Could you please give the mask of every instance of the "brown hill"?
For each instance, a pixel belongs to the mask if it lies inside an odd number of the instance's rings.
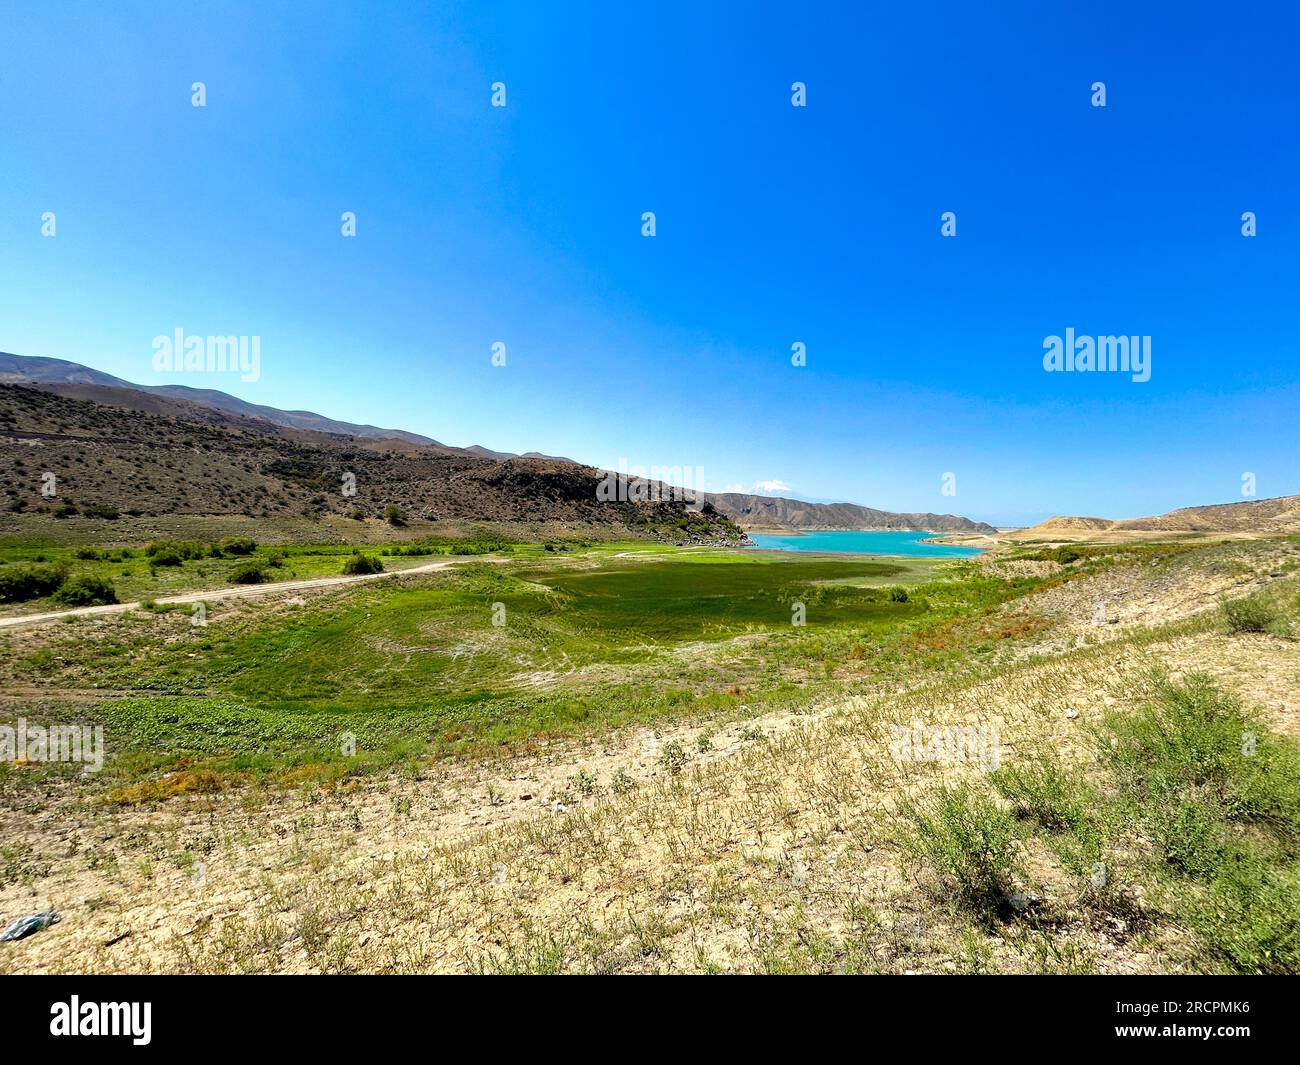
[[[219,390],[176,385],[149,386],[136,384],[80,364],[57,358],[0,353],[0,383],[22,384],[98,402],[109,401],[132,409],[149,410],[148,398],[165,397],[190,404],[190,410],[181,412],[181,416],[190,416],[197,410],[215,410],[238,418],[259,420],[290,429],[386,441],[400,440],[408,444],[437,448],[447,453],[466,454],[503,461],[515,457],[552,458],[535,452],[522,456],[496,451],[477,445],[461,448],[443,444],[426,436],[406,431],[336,420],[305,410],[285,410],[249,402]]]
[[[114,513],[129,515],[242,514],[254,517],[344,515],[379,519],[390,504],[416,519],[605,524],[665,539],[702,543],[739,542],[743,536],[733,523],[708,505],[695,514],[681,501],[601,501],[597,493],[601,472],[561,460],[511,458],[501,461],[398,440],[380,441],[288,428],[233,414],[201,420],[184,401],[152,396],[153,410],[133,409],[16,385],[0,385],[0,484],[11,512]],[[51,473],[58,493],[50,499],[41,493]],[[355,494],[343,495],[348,480],[355,482]],[[119,390],[109,388],[110,398],[121,398]]]
[[[1053,537],[1075,538],[1092,533],[1115,536],[1151,532],[1219,534],[1275,534],[1300,533],[1300,495],[1182,508],[1161,515],[1120,520],[1086,517],[1055,517],[1020,532],[1019,537]]]
[[[1261,533],[1285,533],[1300,532],[1300,495],[1224,504],[1182,508],[1157,516],[1118,521],[1114,528],[1124,530],[1177,530],[1226,533],[1238,532]]]
[[[1108,529],[1116,524],[1112,519],[1093,517],[1071,516],[1057,516],[1047,520],[1034,527],[1034,531],[1048,532],[1053,531],[1098,531]]]

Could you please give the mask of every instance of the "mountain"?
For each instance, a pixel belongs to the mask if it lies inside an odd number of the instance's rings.
[[[658,501],[601,501],[602,471],[564,461],[527,458],[492,459],[394,439],[378,441],[285,427],[159,395],[147,397],[155,409],[145,410],[61,395],[47,389],[0,383],[0,484],[10,513],[45,512],[61,516],[245,515],[255,518],[336,516],[379,520],[392,505],[412,520],[547,523],[578,528],[596,525],[673,542],[735,544],[744,539],[738,527],[707,504],[696,514],[664,493]],[[119,397],[127,390],[99,384],[57,386],[94,389]],[[47,499],[41,492],[52,473],[57,494]]]
[[[1033,535],[1050,536],[1054,534],[1069,536],[1091,533],[1158,532],[1243,533],[1300,533],[1300,494],[1266,499],[1180,508],[1162,515],[1122,520],[1074,517],[1055,517],[1021,532],[1018,536]]]
[[[704,498],[723,514],[745,529],[773,528],[810,531],[821,530],[910,531],[991,533],[996,531],[992,526],[950,514],[918,513],[893,513],[849,503],[811,503],[795,499],[739,493],[705,493]]]
[[[398,440],[415,445],[436,447],[451,453],[463,453],[502,461],[517,457],[552,458],[531,451],[526,457],[495,451],[476,445],[466,448],[457,448],[416,433],[336,420],[309,411],[280,409],[248,402],[221,391],[180,385],[139,385],[70,361],[42,356],[22,356],[0,352],[0,383],[28,383],[64,394],[76,395],[65,386],[95,386],[165,396],[224,411],[241,417],[261,419],[283,427],[378,440]],[[130,406],[130,397],[118,397],[116,404]]]
[[[329,437],[349,438],[352,446],[367,449],[401,450],[413,457],[434,454],[469,457],[500,463],[521,459],[584,466],[572,460],[531,451],[521,456],[480,446],[456,447],[413,432],[335,420],[309,411],[280,409],[248,402],[225,392],[179,385],[148,386],[135,384],[80,364],[57,358],[0,353],[0,383],[27,385],[57,395],[146,414],[197,421],[264,435],[269,424],[304,445],[331,447]],[[718,513],[744,527],[801,530],[837,529],[991,533],[994,527],[954,515],[893,513],[847,503],[814,503],[791,499],[739,493],[706,494]]]

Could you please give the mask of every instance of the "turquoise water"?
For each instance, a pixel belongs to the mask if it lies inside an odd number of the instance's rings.
[[[868,531],[825,531],[793,536],[749,534],[757,548],[786,551],[805,551],[922,557],[968,557],[980,554],[982,550],[952,545],[921,542],[936,534],[923,532]]]

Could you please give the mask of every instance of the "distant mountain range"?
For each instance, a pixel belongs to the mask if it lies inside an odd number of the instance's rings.
[[[573,460],[534,452],[517,455],[480,446],[456,447],[413,432],[335,420],[310,411],[289,411],[248,402],[221,391],[178,385],[139,385],[80,364],[58,358],[0,353],[0,384],[25,385],[64,397],[143,413],[219,425],[265,437],[268,426],[275,426],[296,443],[325,448],[337,448],[341,438],[367,442],[367,451],[378,446],[414,457],[436,455],[469,457],[501,462],[527,458],[588,468]],[[992,526],[952,514],[894,513],[848,503],[812,503],[795,499],[739,493],[717,493],[704,496],[718,514],[745,529],[829,530],[834,529],[988,533],[995,531]]]
[[[950,514],[920,513],[894,513],[849,503],[812,503],[794,499],[739,493],[705,493],[705,499],[743,528],[753,530],[767,528],[811,531],[834,530],[888,531],[912,531],[992,533],[996,531],[993,526]]]

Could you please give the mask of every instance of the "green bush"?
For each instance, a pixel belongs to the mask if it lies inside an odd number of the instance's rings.
[[[258,584],[263,583],[270,579],[265,563],[257,560],[249,560],[233,568],[228,577],[228,582],[235,584]]]
[[[150,553],[150,567],[176,567],[181,566],[184,560],[181,554],[173,548],[164,547]]]
[[[83,514],[88,517],[102,518],[110,520],[115,520],[121,515],[115,506],[105,503],[92,503],[86,505],[83,509]]]
[[[88,575],[74,576],[65,582],[51,597],[53,601],[66,606],[86,606],[118,603],[113,583],[105,578]]]
[[[227,555],[238,556],[249,556],[256,550],[257,544],[253,539],[246,537],[228,537],[221,540],[219,545],[220,551]]]
[[[955,888],[962,902],[984,915],[1003,909],[1019,872],[1019,834],[1013,816],[990,797],[965,784],[945,787],[925,802],[906,801],[899,809],[904,821],[899,841],[904,854],[931,866],[948,887]]]
[[[1300,837],[1300,748],[1274,734],[1207,676],[1197,674],[1180,683],[1156,677],[1152,698],[1134,714],[1111,713],[1104,721],[1111,741],[1101,748],[1133,802],[1134,812],[1159,848],[1164,861],[1178,874],[1201,878],[1211,875],[1232,847],[1234,826],[1247,824],[1272,832],[1292,847]]]
[[[1209,949],[1209,953],[1239,973],[1270,975],[1293,975],[1300,971],[1300,866],[1295,862],[1280,868],[1245,855],[1235,855],[1218,870],[1206,899],[1192,909],[1190,923]]]
[[[50,566],[6,567],[0,574],[0,602],[22,602],[51,595],[63,584],[67,577],[67,567],[63,563]]]
[[[1078,552],[1071,548],[1066,546],[1059,546],[1055,552],[1055,561],[1063,565],[1067,565],[1083,557]]]
[[[406,520],[404,515],[400,508],[395,505],[387,505],[384,511],[384,519],[390,524],[396,527],[401,527],[406,525]]]
[[[1029,762],[998,769],[990,778],[994,786],[1010,803],[1018,816],[1051,831],[1079,832],[1088,824],[1090,811],[1096,803],[1096,795],[1079,774],[1067,772],[1053,762]]]
[[[1221,606],[1222,613],[1230,631],[1234,633],[1253,632],[1266,632],[1279,618],[1279,613],[1273,605],[1263,598],[1257,595],[1223,602]]]
[[[96,561],[107,557],[106,553],[100,551],[96,549],[87,547],[82,547],[75,550],[75,557],[80,560]]]
[[[901,587],[895,587],[890,589],[889,594],[889,601],[899,603],[908,603],[909,597],[907,590]]]
[[[377,558],[358,553],[350,556],[345,560],[342,572],[346,575],[355,575],[381,573],[385,571],[382,562]]]
[[[151,542],[145,549],[146,556],[156,560],[157,556],[164,553],[175,556],[180,560],[188,561],[200,559],[209,553],[205,544],[193,541],[160,540]],[[176,563],[158,563],[161,564],[180,564]]]

